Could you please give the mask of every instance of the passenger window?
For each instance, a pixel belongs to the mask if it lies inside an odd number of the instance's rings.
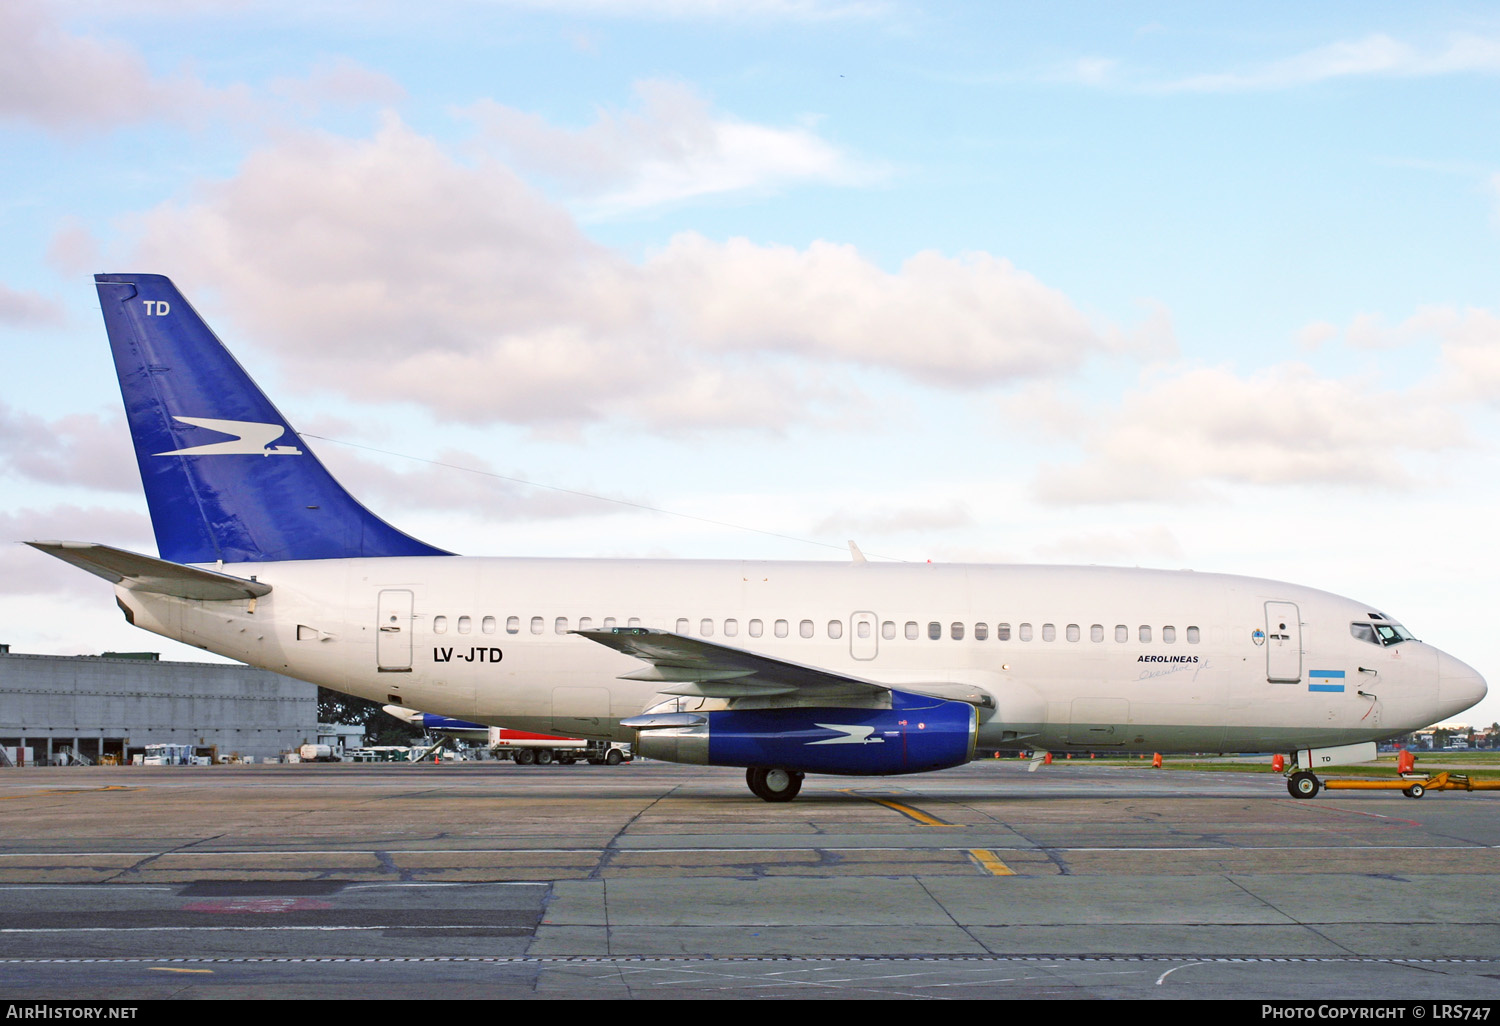
[[[750,637],[758,638],[762,636],[764,628],[763,621],[759,619],[752,619],[748,624],[748,633]]]
[[[612,630],[616,628],[617,622],[615,617],[605,617],[602,623],[602,630]]]
[[[1115,627],[1115,639],[1117,643],[1124,643],[1128,642],[1129,634],[1128,627],[1122,624]]]
[[[882,637],[886,640],[894,640],[896,636],[896,624],[892,621],[884,621],[882,624]]]
[[[1000,641],[1009,641],[1011,638],[1011,625],[1007,623],[999,623],[996,628],[996,639]]]
[[[1195,626],[1190,626],[1186,628],[1186,641],[1190,644],[1196,644],[1200,643],[1201,633],[1199,627]]]
[[[965,628],[963,623],[959,622],[955,622],[950,625],[950,635],[953,640],[958,641],[963,640],[965,633]]]
[[[1102,624],[1095,624],[1091,626],[1091,641],[1097,643],[1103,643],[1105,636],[1105,631]]]
[[[1162,628],[1162,642],[1168,644],[1173,644],[1176,640],[1176,633],[1175,626],[1167,625]]]
[[[1031,623],[1020,623],[1018,630],[1018,636],[1020,641],[1025,642],[1030,642],[1033,638],[1033,629]]]
[[[942,636],[942,628],[940,622],[929,622],[928,627],[928,637],[932,640],[939,640]]]
[[[530,622],[530,632],[535,635],[539,635],[543,633],[544,629],[544,618],[540,616],[533,616]]]
[[[724,634],[728,637],[733,637],[738,635],[738,624],[736,619],[727,619],[724,623]]]
[[[564,616],[556,617],[554,628],[556,634],[564,634],[568,632],[568,618]]]
[[[497,622],[495,616],[486,616],[482,619],[481,626],[482,632],[486,634],[492,634],[496,633],[497,627]]]
[[[638,617],[630,617],[628,621],[628,626],[631,628],[638,628],[642,626],[642,620]]]
[[[1069,624],[1066,628],[1066,639],[1070,642],[1078,642],[1081,636],[1079,624]]]
[[[917,640],[919,633],[919,627],[916,621],[910,621],[905,624],[904,632],[906,640]]]
[[[1139,641],[1143,643],[1150,643],[1152,639],[1152,630],[1150,626],[1142,624],[1139,628]]]
[[[432,622],[433,632],[437,634],[441,634],[446,633],[448,624],[447,617],[440,615],[434,617]]]
[[[789,633],[789,624],[787,620],[783,619],[777,619],[774,624],[774,635],[778,638],[786,638]]]
[[[677,618],[675,633],[685,635],[689,633],[690,625],[688,618]]]
[[[700,622],[700,634],[704,637],[711,637],[714,633],[714,621],[710,618],[703,618]]]
[[[1056,635],[1056,629],[1054,624],[1047,623],[1042,626],[1042,637],[1045,642],[1050,642],[1055,641]]]
[[[470,616],[465,615],[459,617],[457,621],[457,631],[461,634],[469,634],[472,630],[472,620]]]
[[[985,623],[976,623],[974,626],[974,638],[978,641],[985,641],[988,637],[988,625]]]
[[[578,624],[578,630],[592,630],[592,617],[581,617]]]
[[[806,619],[799,622],[799,635],[805,639],[811,639],[814,635],[814,622]]]
[[[519,633],[520,625],[520,621],[518,616],[512,615],[507,618],[506,625],[506,632],[513,635]]]
[[[830,620],[827,625],[827,634],[830,639],[838,639],[842,637],[842,629],[843,625],[841,620]]]
[[[868,621],[862,619],[856,622],[856,634],[859,639],[867,639],[871,637],[872,633],[872,624]]]

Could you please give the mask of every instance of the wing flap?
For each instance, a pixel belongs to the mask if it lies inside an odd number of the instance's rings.
[[[130,590],[162,594],[188,599],[213,601],[256,598],[272,591],[270,585],[151,557],[101,544],[63,541],[32,541],[26,543],[39,550]]]
[[[886,685],[699,639],[650,628],[617,628],[610,630],[584,630],[571,632],[650,664],[648,668],[621,675],[622,679],[659,680],[675,684],[662,693],[725,698],[796,694],[800,697],[838,699],[884,697],[892,690]]]

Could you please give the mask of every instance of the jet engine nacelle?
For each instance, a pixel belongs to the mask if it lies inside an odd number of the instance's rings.
[[[778,767],[795,771],[851,775],[889,775],[942,769],[972,761],[977,734],[977,717],[974,705],[893,690],[891,709],[797,707],[646,715],[625,723],[638,728],[637,753],[645,757],[685,763],[748,767]]]

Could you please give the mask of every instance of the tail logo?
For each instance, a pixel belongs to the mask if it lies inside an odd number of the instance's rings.
[[[176,416],[172,419],[182,423],[233,436],[230,440],[153,454],[159,456],[250,454],[266,456],[275,455],[301,455],[302,451],[294,446],[287,445],[269,446],[288,431],[284,425],[205,418]]]

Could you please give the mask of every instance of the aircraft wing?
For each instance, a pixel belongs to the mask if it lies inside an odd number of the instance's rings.
[[[31,541],[29,545],[116,584],[122,584],[131,590],[163,594],[196,600],[228,600],[253,598],[270,593],[270,585],[143,555],[97,543],[58,541]]]
[[[883,696],[892,691],[888,685],[656,629],[642,628],[618,628],[611,630],[583,630],[571,632],[650,664],[641,670],[621,675],[621,679],[667,683],[659,693],[720,698],[789,695],[831,700]]]

